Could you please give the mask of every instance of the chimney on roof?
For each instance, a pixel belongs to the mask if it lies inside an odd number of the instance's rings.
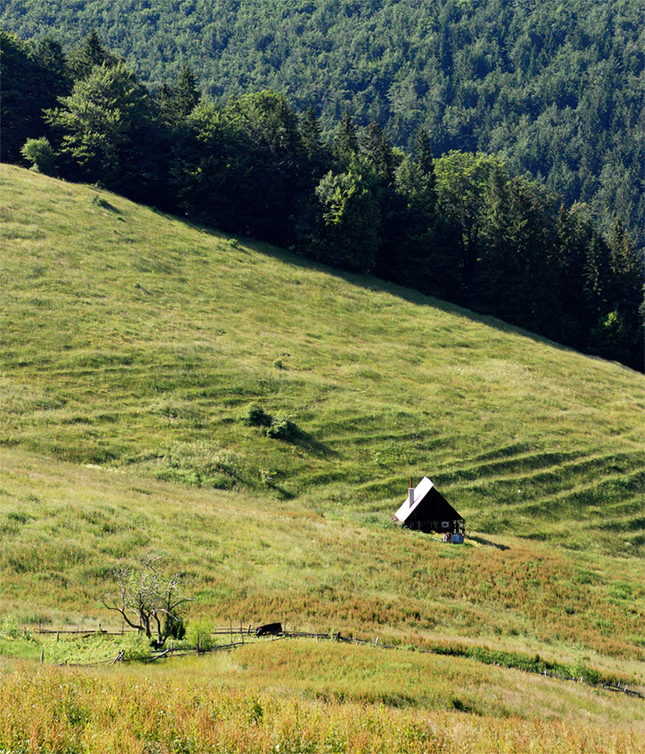
[[[408,503],[411,507],[414,503],[414,492],[413,481],[411,477],[410,480],[410,484],[408,494]]]

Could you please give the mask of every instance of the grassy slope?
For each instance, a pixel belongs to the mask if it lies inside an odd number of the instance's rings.
[[[222,237],[86,187],[65,184],[12,167],[4,167],[2,197],[3,253],[3,442],[70,460],[115,466],[177,480],[202,481],[211,486],[256,489],[271,471],[276,496],[297,496],[313,509],[388,517],[405,493],[407,477],[429,474],[476,530],[548,538],[583,548],[603,546],[613,552],[643,550],[643,377],[630,370],[564,350],[440,302],[367,278],[338,275],[266,246],[231,245]],[[259,401],[270,413],[290,416],[304,432],[297,444],[272,440],[235,420],[251,401]]]
[[[642,565],[634,555],[642,551],[642,376],[613,364],[586,358],[458,309],[369,279],[338,275],[268,247],[230,243],[224,238],[87,187],[68,185],[12,167],[2,167],[3,292],[3,461],[0,469],[1,609],[24,621],[107,620],[97,605],[114,562],[161,550],[189,574],[196,612],[251,621],[283,619],[307,628],[336,629],[418,643],[456,639],[585,663],[641,681],[643,601]],[[405,477],[429,473],[479,535],[463,548],[444,548],[430,537],[395,530],[388,520],[405,492]],[[295,421],[302,432],[295,443],[272,440],[236,419],[252,400]],[[299,665],[279,672],[297,679]]]
[[[298,504],[231,492],[183,489],[175,485],[56,462],[16,450],[6,450],[0,475],[3,547],[1,557],[3,611],[11,612],[22,622],[85,623],[114,622],[101,608],[100,599],[110,588],[110,571],[118,560],[134,563],[139,556],[150,551],[168,554],[174,567],[187,572],[189,593],[197,599],[192,613],[206,613],[227,624],[229,615],[247,625],[278,619],[305,629],[353,631],[360,636],[417,643],[459,639],[501,648],[528,651],[570,663],[580,659],[600,669],[615,669],[629,678],[636,672],[632,663],[643,658],[642,622],[644,617],[641,563],[637,560],[555,550],[548,545],[495,535],[496,548],[473,542],[459,548],[444,547],[438,540],[408,532],[318,515]]]
[[[309,653],[307,647],[269,645],[260,663],[247,649],[237,654],[160,667],[86,672],[59,668],[18,668],[4,677],[5,705],[0,711],[0,741],[11,751],[68,751],[136,754],[205,751],[248,754],[332,752],[358,754],[498,754],[527,751],[537,754],[568,754],[572,752],[638,754],[644,751],[641,701],[605,695],[575,683],[567,687],[521,673],[469,666],[466,662],[444,662],[439,658],[404,655],[383,673],[383,653],[369,648],[337,647],[328,652]],[[289,697],[285,698],[285,670],[297,663],[299,672]],[[422,697],[421,709],[407,706],[406,701]],[[403,709],[391,708],[392,697],[398,698]],[[258,677],[267,691],[258,694]],[[389,706],[369,703],[384,698]],[[315,684],[322,667],[324,680]],[[311,691],[324,689],[318,699]],[[357,684],[349,683],[352,676],[360,678]]]

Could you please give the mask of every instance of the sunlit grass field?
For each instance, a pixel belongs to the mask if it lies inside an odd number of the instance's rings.
[[[523,751],[550,754],[577,752],[636,754],[643,751],[642,701],[599,692],[581,684],[566,685],[524,673],[480,666],[466,661],[410,653],[390,659],[374,648],[337,646],[323,648],[309,642],[267,644],[262,652],[242,650],[230,655],[216,655],[159,667],[80,670],[5,662],[1,688],[0,741],[10,751],[86,751],[115,754],[122,752],[224,752],[245,754],[279,752],[306,754],[310,752],[492,754]]]
[[[407,478],[429,475],[476,530],[524,535],[575,547],[628,554],[643,547],[643,377],[625,368],[567,351],[503,325],[371,278],[340,275],[270,247],[239,243],[84,186],[65,184],[7,165],[2,170],[3,442],[72,461],[97,464],[211,488],[261,490],[280,498],[296,497],[315,511],[386,517],[405,494]],[[253,401],[274,417],[289,417],[301,431],[292,443],[274,440],[237,420]]]
[[[2,348],[0,453],[0,619],[13,626],[120,627],[118,616],[101,606],[117,563],[135,564],[150,553],[165,555],[169,568],[184,572],[190,620],[255,624],[276,620],[304,630],[333,631],[396,644],[400,650],[290,641],[145,668],[51,669],[47,663],[91,660],[92,649],[54,649],[37,637],[0,636],[0,652],[28,658],[3,662],[0,748],[17,751],[568,751],[641,751],[643,700],[456,657],[421,654],[400,647],[460,646],[525,653],[643,686],[645,591],[642,579],[645,380],[622,366],[582,356],[521,331],[375,279],[334,272],[272,247],[228,237],[136,205],[92,187],[67,184],[6,165],[0,174]],[[396,529],[390,518],[407,493],[407,479],[428,475],[463,516],[470,535],[462,547],[443,545],[436,537]],[[244,420],[252,403],[293,428],[285,439],[273,438]],[[126,710],[117,725],[118,697]],[[180,722],[166,725],[171,708]]]
[[[169,567],[185,573],[186,592],[196,599],[191,611],[226,626],[231,618],[246,625],[278,620],[301,630],[353,632],[356,636],[419,643],[429,638],[462,638],[561,657],[605,668],[605,658],[627,663],[644,659],[642,563],[637,559],[565,550],[551,545],[502,535],[475,536],[463,546],[446,546],[436,537],[400,530],[390,523],[360,521],[312,512],[296,501],[280,501],[250,493],[189,488],[127,474],[55,461],[13,448],[4,450],[0,482],[2,492],[2,606],[22,624],[120,626],[118,614],[106,612],[100,601],[112,587],[111,571],[118,562],[134,565],[148,552],[167,555]]]

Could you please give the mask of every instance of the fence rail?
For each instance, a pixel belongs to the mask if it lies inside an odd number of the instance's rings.
[[[144,660],[150,663],[164,658],[215,653],[215,652],[229,650],[245,645],[244,636],[256,638],[256,631],[251,624],[245,626],[242,621],[239,626],[225,626],[213,628],[210,634],[214,636],[231,636],[231,642],[211,647],[178,648],[170,647]],[[264,641],[305,638],[320,640],[329,640],[348,644],[378,647],[382,649],[403,649],[397,645],[381,643],[379,637],[374,640],[362,639],[346,636],[342,636],[341,632],[310,632],[291,630],[287,632],[286,628],[276,635],[268,635],[261,640]],[[95,634],[118,636],[130,633],[135,634],[137,630],[124,625],[120,631],[106,630],[100,626],[96,629],[88,629],[77,627],[73,629],[44,628],[39,626],[37,633],[46,634],[88,636]],[[645,694],[630,688],[626,685],[616,685],[606,682],[600,682],[596,687],[623,694],[645,700]],[[559,680],[582,681],[582,678],[548,672],[546,669],[538,674]],[[122,649],[114,659],[91,663],[87,665],[124,662],[128,662]],[[420,653],[444,654],[433,648],[419,648],[412,646],[408,648]],[[240,637],[239,641],[234,640],[235,636]],[[530,669],[525,672],[535,672]]]
[[[604,689],[616,692],[623,693],[643,699],[645,699],[645,695],[635,690],[627,688],[629,686],[618,686],[606,683],[602,683],[601,686]]]
[[[117,630],[104,629],[99,623],[99,628],[88,628],[77,626],[70,628],[46,628],[39,624],[38,629],[34,629],[32,633],[44,634],[77,635],[92,635],[97,634],[119,636],[129,633],[136,634],[139,630],[126,625]],[[212,635],[229,635],[233,634],[238,635],[242,634],[249,635],[255,631],[250,624],[241,626],[215,627],[211,632]]]

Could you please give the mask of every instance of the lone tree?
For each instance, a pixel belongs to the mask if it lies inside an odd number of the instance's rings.
[[[137,569],[127,566],[120,566],[115,570],[118,587],[117,592],[106,596],[103,600],[104,607],[119,612],[128,625],[145,634],[155,648],[162,647],[168,638],[182,638],[186,630],[178,608],[193,599],[180,596],[180,589],[182,575],[178,572],[167,575],[163,570],[163,558],[159,556],[150,556],[143,561],[141,569]]]

